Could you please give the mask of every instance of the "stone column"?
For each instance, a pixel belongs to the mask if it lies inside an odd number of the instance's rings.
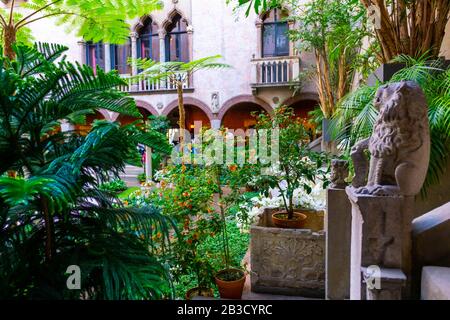
[[[215,119],[211,120],[211,128],[214,129],[220,129],[221,123],[222,122],[218,119]]]
[[[110,51],[111,45],[109,43],[105,43],[104,45],[105,55],[105,72],[107,72],[111,71],[111,49]]]
[[[165,54],[165,38],[167,33],[166,30],[162,29],[161,28],[158,32],[159,38],[159,42],[160,58],[160,62],[165,62],[166,59]]]
[[[188,39],[189,55],[189,61],[193,61],[194,60],[194,56],[193,54],[194,50],[193,43],[193,34],[194,30],[192,25],[189,25],[187,28]],[[188,78],[188,87],[191,88],[193,87],[193,74],[191,73]]]
[[[350,296],[352,300],[360,300],[366,295],[367,299],[405,299],[409,298],[411,270],[411,234],[414,200],[413,196],[377,196],[356,194],[354,187],[348,187],[346,191],[352,205],[351,263],[350,286]],[[371,268],[371,275],[366,271]],[[374,269],[377,274],[373,276]],[[365,278],[365,284],[361,281]]]
[[[78,40],[79,52],[80,56],[80,60],[79,60],[81,64],[87,64],[86,47],[86,42],[84,40],[80,40],[79,42]]]
[[[137,59],[137,43],[138,33],[136,32],[132,32],[131,34],[130,32],[131,46],[131,56],[133,60]],[[132,63],[132,76],[136,76],[138,73],[137,67],[136,63]]]
[[[289,41],[289,56],[294,56],[295,54],[295,50],[296,42],[292,41]],[[295,22],[291,20],[289,20],[288,23],[288,27],[289,31],[291,31],[295,29]]]
[[[146,146],[145,148],[146,156],[145,166],[146,182],[151,182],[152,180],[152,150],[150,147]]]
[[[165,38],[167,34],[166,30],[162,29],[161,28],[158,32],[159,40],[160,58],[160,62],[163,63],[166,61],[165,52],[166,52],[165,43]],[[167,80],[165,79],[161,79],[160,78],[159,83],[160,88],[167,88]]]
[[[262,41],[263,41],[262,37],[262,33],[263,21],[259,18],[258,18],[255,24],[256,27],[257,43],[255,58],[259,60],[262,56]]]
[[[345,191],[345,188],[347,184],[345,180],[349,175],[348,162],[339,160],[332,160],[332,183],[330,187],[327,191],[327,211],[325,223],[326,237],[326,255],[325,259],[326,269],[326,299],[333,300],[345,300],[350,298],[350,260],[352,211],[350,202]]]
[[[131,66],[132,68],[132,77],[136,76],[138,74],[138,70],[137,65],[134,61],[137,59],[137,40],[138,36],[139,36],[137,32],[132,32],[130,33],[131,47],[131,55],[132,61],[133,61]],[[129,83],[129,87],[130,91],[134,92],[138,91],[138,85],[137,81],[130,79]]]

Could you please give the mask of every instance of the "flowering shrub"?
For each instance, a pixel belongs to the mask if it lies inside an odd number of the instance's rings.
[[[176,279],[184,275],[192,273],[196,275],[198,287],[211,287],[213,271],[208,257],[209,253],[198,254],[198,247],[209,238],[214,236],[221,231],[220,218],[213,205],[213,200],[215,188],[213,182],[202,167],[180,165],[166,168],[156,173],[155,178],[159,182],[148,186],[147,190],[136,193],[128,200],[135,205],[140,206],[146,203],[151,203],[160,208],[164,215],[172,217],[177,226],[179,231],[173,239],[171,249],[166,258],[171,267],[172,273]]]

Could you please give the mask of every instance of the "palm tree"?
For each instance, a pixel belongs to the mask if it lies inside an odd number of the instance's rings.
[[[92,41],[97,42],[101,40],[113,43],[124,43],[127,39],[129,35],[129,25],[127,22],[134,18],[143,16],[155,10],[161,9],[162,5],[161,1],[157,0],[118,0],[114,1],[106,0],[79,0],[75,1],[65,0],[31,0],[20,5],[27,10],[24,14],[17,12],[16,0],[11,0],[6,11],[0,11],[0,29],[3,42],[4,54],[12,60],[15,55],[12,45],[16,42],[18,35],[23,34],[25,29],[32,23],[43,19],[52,18],[57,18],[57,22],[65,24],[77,31],[78,35],[88,41]]]
[[[153,207],[127,208],[112,194],[99,190],[99,184],[117,178],[126,163],[140,159],[135,144],[142,143],[162,152],[171,152],[164,136],[154,131],[144,132],[133,126],[122,127],[117,123],[102,121],[96,122],[86,137],[75,131],[64,132],[59,129],[61,120],[73,120],[100,108],[135,116],[140,116],[134,100],[114,89],[125,83],[115,74],[97,70],[97,76],[90,67],[66,62],[62,54],[68,49],[58,45],[39,44],[34,47],[13,46],[17,60],[0,58],[0,153],[0,265],[0,298],[26,298],[153,299],[161,297],[168,282],[168,273],[154,253],[153,236],[157,233],[167,241],[172,223]],[[65,271],[70,264],[81,267],[81,290],[67,290]],[[7,176],[10,171],[17,172],[17,177]]]
[[[149,59],[139,59],[134,62],[138,67],[144,71],[135,78],[139,79],[143,76],[147,76],[156,81],[162,80],[166,81],[170,84],[177,90],[179,115],[180,143],[180,150],[183,150],[184,135],[185,127],[185,111],[183,97],[183,87],[187,80],[196,72],[202,70],[223,69],[232,67],[230,65],[218,62],[221,57],[220,55],[216,55],[203,58],[189,62],[173,61],[161,63],[153,61]]]
[[[429,171],[424,186],[424,193],[429,186],[439,182],[446,167],[450,152],[450,69],[445,69],[442,60],[430,61],[430,56],[426,55],[417,58],[401,55],[394,61],[404,64],[405,68],[397,72],[388,83],[409,80],[417,82],[423,90],[426,96],[429,107],[428,111],[431,133],[431,154]],[[348,151],[358,141],[370,135],[378,114],[373,105],[373,100],[378,89],[383,84],[379,83],[374,86],[363,86],[347,96],[341,101],[332,124],[334,135],[344,149]]]

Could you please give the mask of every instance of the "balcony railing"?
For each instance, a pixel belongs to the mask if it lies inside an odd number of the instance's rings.
[[[252,59],[252,87],[263,87],[286,86],[297,80],[300,72],[300,61],[299,57],[273,57],[269,58]]]
[[[120,87],[119,90],[124,92],[135,93],[139,93],[159,91],[173,91],[177,89],[175,83],[174,83],[168,79],[153,79],[149,76],[145,75],[134,77],[127,75],[123,75],[122,77],[128,84]],[[191,76],[181,73],[176,75],[178,79],[183,80],[183,89],[187,89],[191,88]]]

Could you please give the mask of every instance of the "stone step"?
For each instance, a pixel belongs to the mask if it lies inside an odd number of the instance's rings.
[[[423,268],[422,274],[421,293],[421,300],[450,300],[450,268],[429,266]]]
[[[144,169],[140,167],[138,167],[127,165],[125,168],[124,173],[121,174],[120,177],[126,183],[128,187],[136,187],[140,186],[140,183],[137,178],[140,174],[144,173]]]
[[[414,252],[415,260],[423,266],[428,265],[450,267],[450,246],[448,241],[448,237],[450,233],[450,202],[425,214],[415,219],[412,228],[413,234]]]

